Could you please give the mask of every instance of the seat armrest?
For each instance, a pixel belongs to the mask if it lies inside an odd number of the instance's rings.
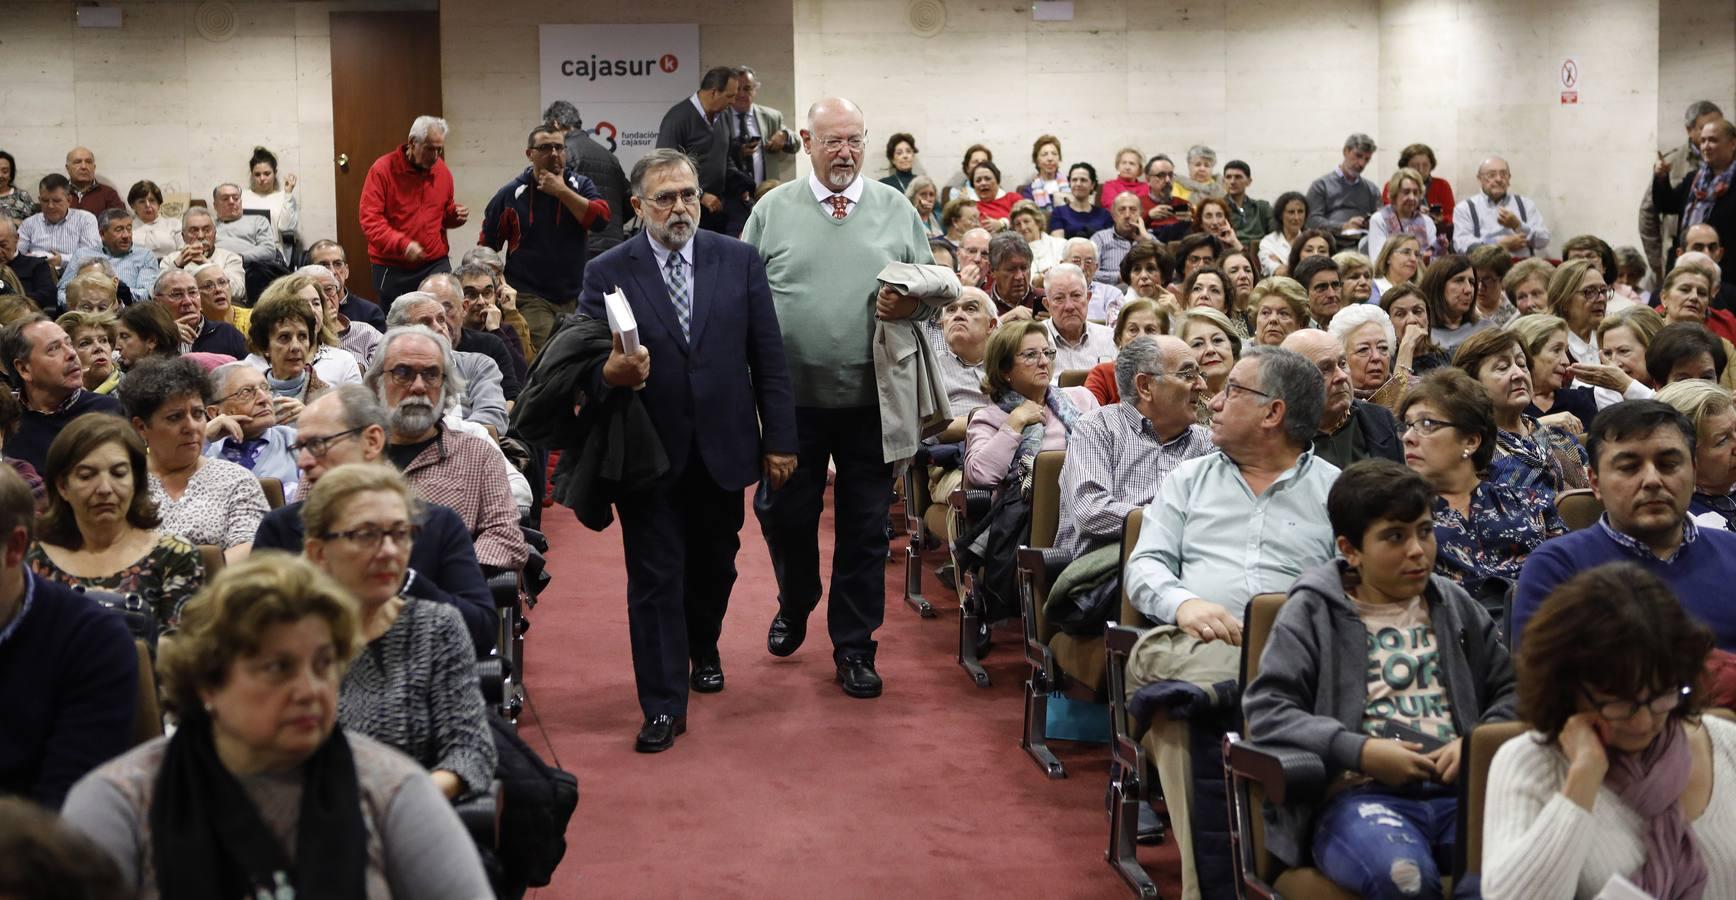
[[[545,534],[537,529],[521,525],[521,531],[527,544],[539,553],[546,554],[549,549],[549,544]]]
[[[957,489],[948,498],[949,505],[967,522],[978,520],[987,513],[992,503],[992,494],[989,490],[971,489]]]
[[[501,781],[494,779],[486,789],[465,794],[453,800],[453,807],[467,831],[478,846],[496,850],[499,845],[499,825],[501,812],[504,805],[504,789]]]
[[[497,655],[478,659],[477,666],[480,690],[486,704],[492,708],[498,708],[504,697],[504,687],[506,671],[506,661]]]
[[[486,580],[496,608],[501,609],[509,609],[516,608],[518,604],[518,578],[512,571],[504,571],[490,575]]]
[[[1315,803],[1323,796],[1326,781],[1325,764],[1319,756],[1303,750],[1271,744],[1261,744],[1238,740],[1228,744],[1226,757],[1228,766],[1235,777],[1259,784],[1269,802],[1280,805],[1292,802]]]
[[[1017,549],[1016,565],[1019,572],[1032,579],[1032,584],[1046,592],[1073,558],[1069,552],[1056,548],[1034,548],[1022,546]]]

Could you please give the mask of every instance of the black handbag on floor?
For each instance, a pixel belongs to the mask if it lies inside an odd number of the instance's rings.
[[[578,781],[571,773],[547,765],[517,733],[498,716],[488,716],[498,754],[497,776],[502,783],[503,791],[498,859],[507,884],[535,887],[548,885],[566,850],[565,832],[579,798]]]

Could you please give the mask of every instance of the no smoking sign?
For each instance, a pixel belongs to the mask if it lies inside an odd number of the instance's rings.
[[[1561,85],[1560,100],[1561,105],[1576,105],[1579,101],[1579,94],[1578,89],[1580,78],[1579,66],[1574,58],[1569,57],[1564,60],[1560,69],[1560,81]]]

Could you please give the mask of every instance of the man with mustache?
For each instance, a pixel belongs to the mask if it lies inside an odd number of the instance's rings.
[[[632,170],[630,203],[645,225],[643,231],[590,262],[578,303],[582,315],[605,319],[604,294],[620,288],[633,312],[640,346],[629,356],[618,336],[604,366],[593,366],[583,392],[591,403],[633,394],[649,416],[670,468],[657,483],[616,498],[628,571],[627,600],[637,694],[644,720],[634,746],[642,754],[666,751],[686,728],[689,691],[712,694],[725,688],[718,643],[735,576],[745,488],[762,478],[774,488],[782,486],[796,467],[797,427],[783,340],[764,265],[751,245],[698,228],[702,200],[701,175],[688,155],[661,148],[640,159]]]
[[[122,406],[116,398],[83,389],[83,369],[72,340],[58,324],[39,314],[12,324],[0,333],[0,355],[18,387],[23,411],[17,430],[5,439],[5,455],[28,462],[39,472],[44,469],[47,451],[56,436],[69,422],[88,411],[122,415]]]
[[[1593,419],[1585,441],[1592,464],[1591,483],[1606,512],[1596,524],[1545,542],[1527,557],[1517,584],[1509,632],[1516,652],[1525,625],[1555,588],[1579,572],[1610,562],[1633,562],[1667,582],[1689,614],[1712,630],[1720,650],[1736,651],[1736,607],[1728,602],[1730,586],[1736,579],[1736,533],[1698,526],[1687,512],[1696,483],[1695,454],[1697,434],[1693,425],[1676,409],[1658,400],[1628,400],[1605,408]]]
[[[1310,328],[1296,331],[1286,337],[1280,347],[1299,353],[1317,366],[1323,376],[1325,403],[1318,434],[1314,438],[1312,448],[1315,455],[1342,469],[1361,459],[1377,457],[1403,462],[1403,454],[1394,417],[1384,406],[1354,399],[1347,359],[1343,343],[1327,332]]]
[[[931,318],[934,313],[917,299],[877,284],[877,275],[889,262],[933,263],[925,229],[913,206],[894,188],[860,176],[868,132],[862,110],[849,100],[835,97],[820,100],[809,108],[801,139],[813,165],[810,177],[773,188],[756,205],[742,236],[765,260],[794,386],[800,462],[785,484],[767,478],[756,495],[755,505],[779,581],[780,609],[768,633],[768,650],[778,656],[792,655],[805,639],[808,618],[822,596],[818,536],[829,459],[834,462],[835,538],[828,622],[838,680],[849,697],[873,698],[882,692],[873,634],[884,618],[888,499],[893,467],[883,456],[884,435],[915,431],[914,421],[883,421],[873,349],[877,320],[888,322]]]
[[[480,437],[447,428],[441,417],[456,405],[461,382],[454,367],[451,346],[443,335],[424,327],[410,325],[389,329],[374,362],[364,377],[364,384],[375,392],[388,412],[388,456],[423,500],[452,508],[464,521],[473,540],[478,563],[495,571],[522,569],[529,551],[518,524],[519,512],[507,484],[504,459]]]

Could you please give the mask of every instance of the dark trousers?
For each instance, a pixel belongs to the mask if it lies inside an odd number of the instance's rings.
[[[739,533],[744,521],[743,490],[723,490],[712,478],[694,447],[683,472],[673,474],[656,487],[617,501],[627,568],[629,629],[638,696],[644,716],[686,714],[689,685],[689,661],[715,657],[722,624],[736,575],[735,558],[740,545]]]
[[[873,658],[877,645],[872,636],[884,618],[885,570],[888,541],[886,534],[892,466],[882,461],[880,420],[877,406],[843,409],[797,408],[798,462],[795,472],[781,489],[772,491],[763,480],[755,495],[755,512],[761,524],[780,589],[779,605],[786,616],[805,619],[818,604],[822,593],[819,565],[818,533],[829,459],[835,462],[834,496],[835,540],[827,621],[835,660],[861,655]]]
[[[437,273],[449,273],[451,269],[449,258],[443,257],[416,269],[385,266],[378,264],[372,264],[372,284],[377,294],[377,304],[389,315],[391,303],[401,294],[416,291],[424,278]]]

